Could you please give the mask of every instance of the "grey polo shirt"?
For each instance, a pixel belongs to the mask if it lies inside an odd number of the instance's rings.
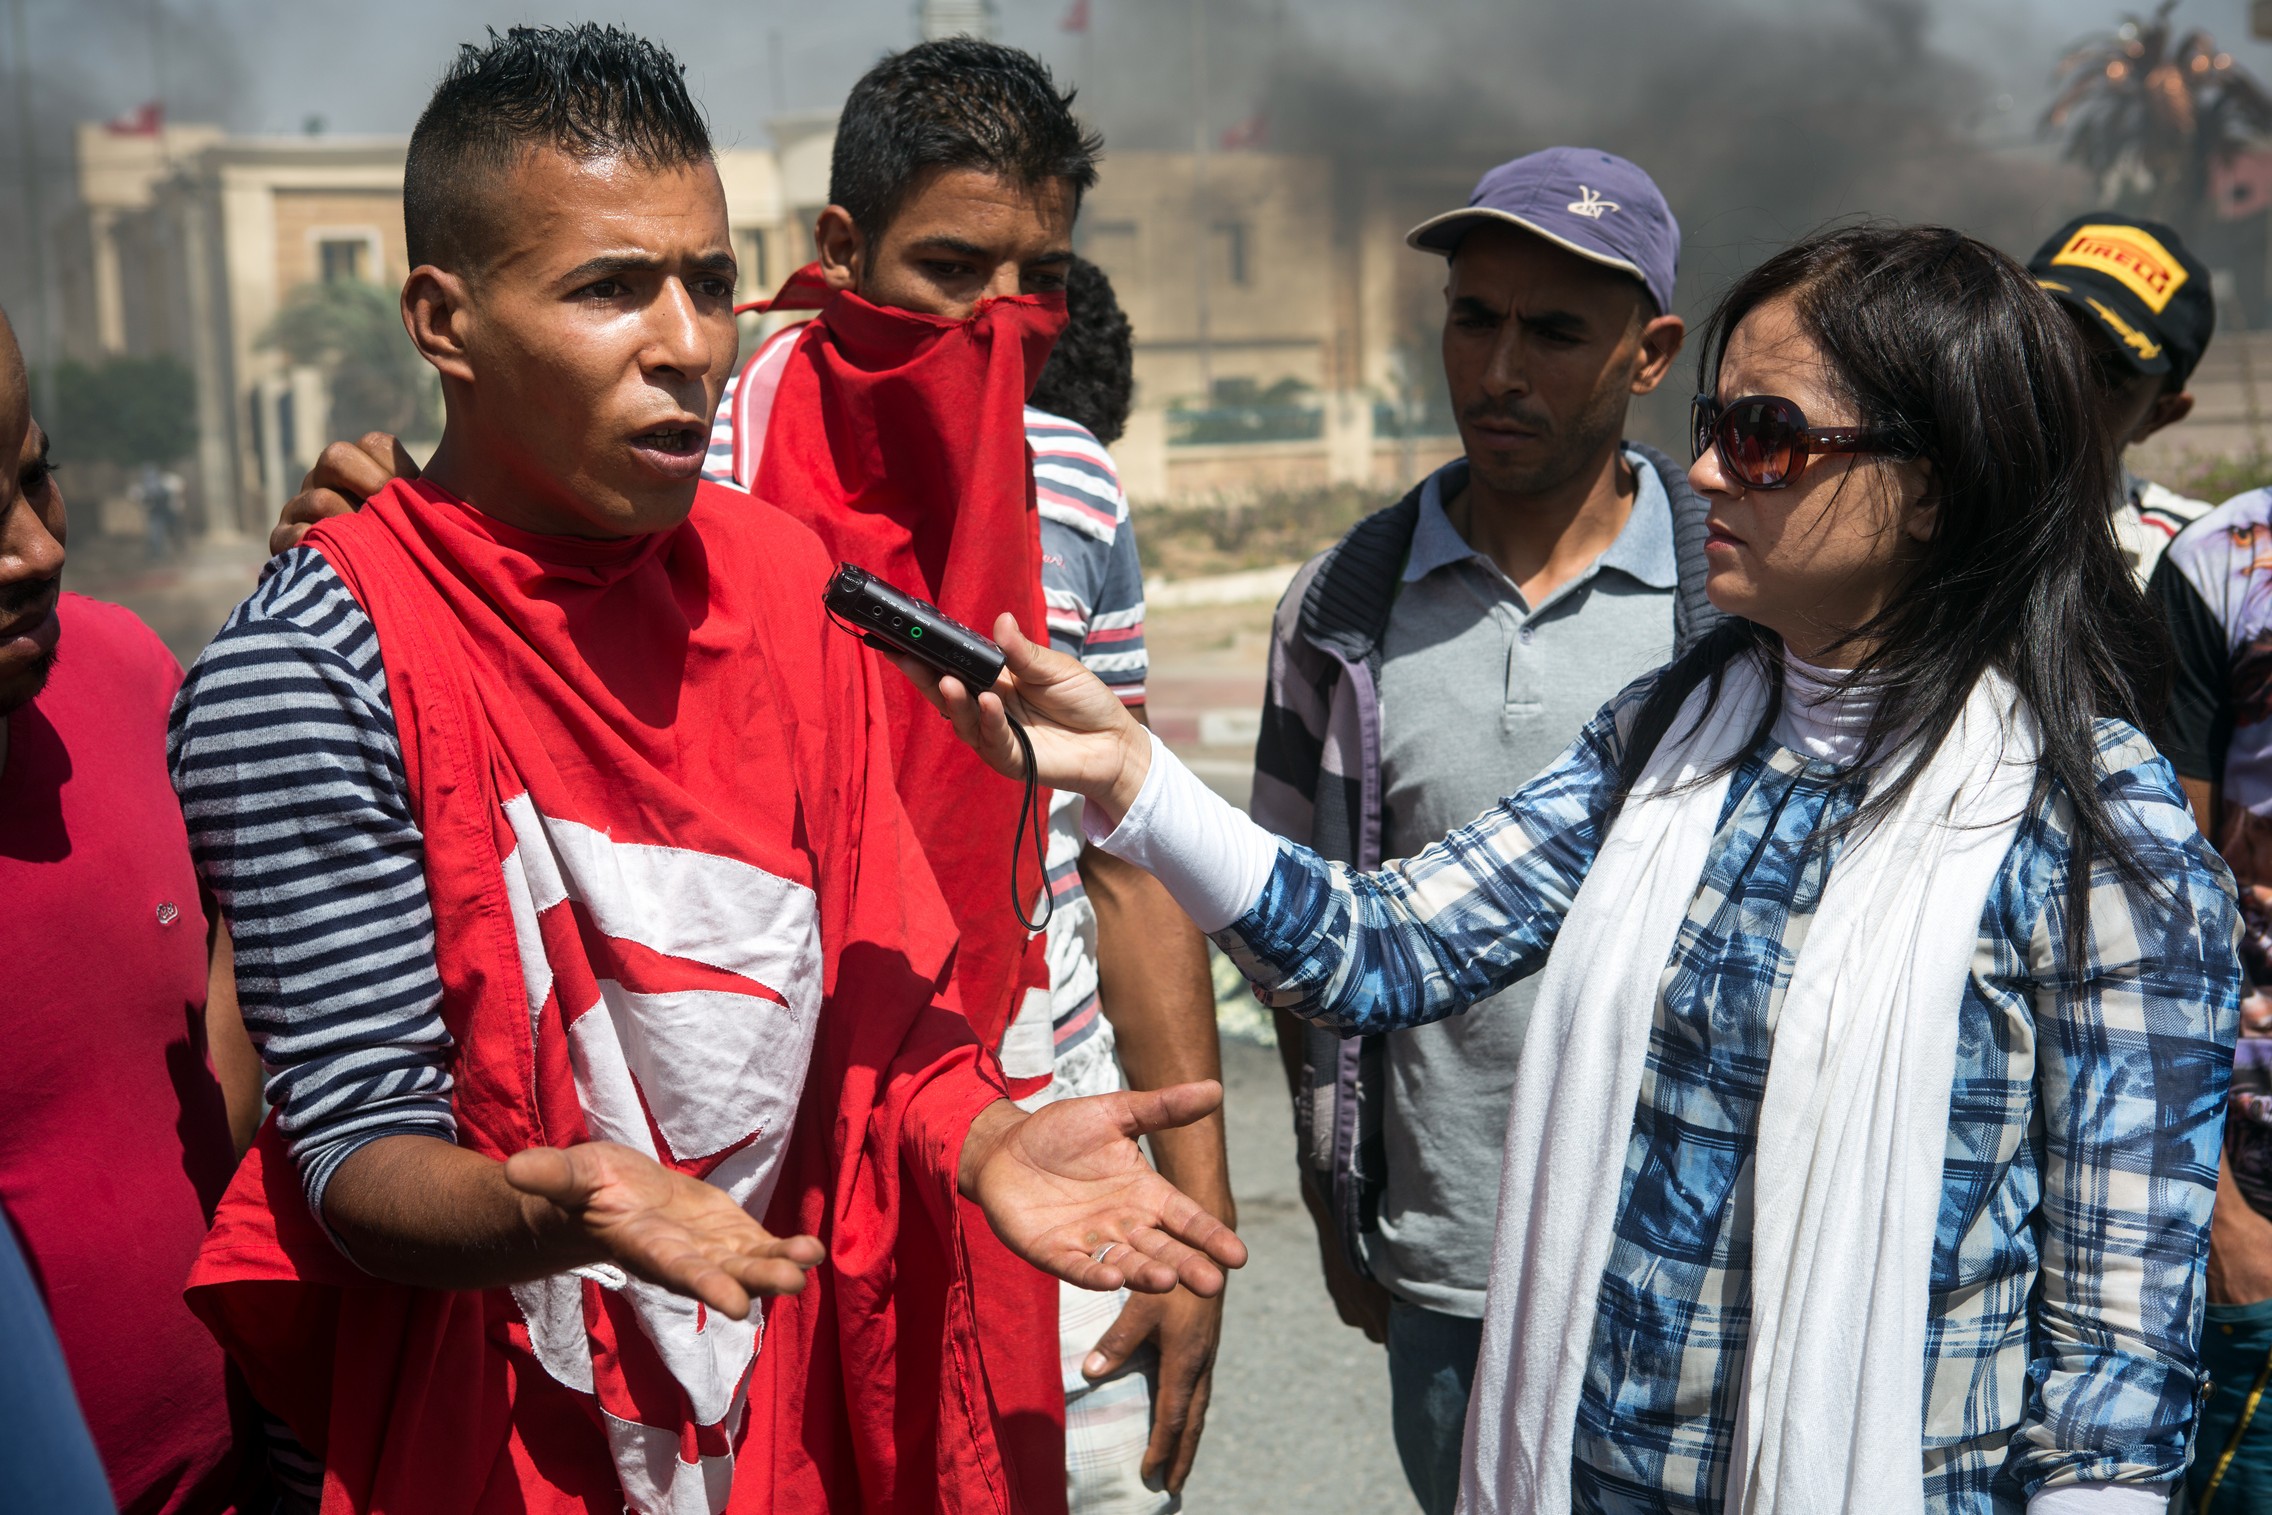
[[[1673,654],[1677,572],[1670,501],[1649,463],[1629,452],[1639,488],[1627,526],[1590,567],[1535,608],[1489,558],[1471,548],[1445,515],[1442,470],[1424,483],[1410,554],[1384,639],[1380,684],[1384,843],[1391,857],[1409,856],[1469,821],[1553,763],[1604,703]],[[1473,1318],[1483,1314],[1510,1093],[1536,984],[1527,980],[1449,1020],[1388,1035],[1384,1123],[1386,1178],[1378,1235],[1368,1242],[1374,1271],[1399,1298],[1430,1309]]]

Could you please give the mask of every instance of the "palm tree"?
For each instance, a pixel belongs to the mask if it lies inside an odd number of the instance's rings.
[[[261,346],[282,352],[291,363],[319,368],[328,382],[330,401],[329,425],[335,435],[351,438],[373,430],[409,437],[423,437],[433,426],[435,390],[433,375],[406,336],[395,293],[359,279],[304,283],[293,290],[261,338]]]
[[[2065,156],[2097,176],[2108,199],[2190,231],[2198,228],[2208,197],[2211,165],[2240,151],[2256,134],[2272,130],[2272,96],[2202,29],[2177,36],[2170,18],[2177,0],[2161,0],[2150,20],[2130,14],[2116,30],[2078,44],[2057,66],[2058,94],[2044,114],[2043,128],[2066,133]]]

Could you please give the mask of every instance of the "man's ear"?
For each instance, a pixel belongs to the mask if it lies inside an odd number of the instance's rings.
[[[402,317],[413,344],[444,379],[471,384],[474,378],[468,343],[472,321],[468,284],[462,276],[431,265],[421,265],[409,274],[400,297]]]
[[[1639,350],[1630,392],[1640,396],[1651,393],[1664,381],[1685,340],[1685,321],[1680,316],[1667,314],[1649,319],[1641,328]]]
[[[863,283],[869,249],[864,235],[849,212],[840,206],[832,204],[821,210],[814,227],[816,257],[830,290],[856,292]]]
[[[2145,420],[2129,441],[2134,444],[2165,428],[2176,424],[2187,418],[2195,408],[2195,398],[2188,390],[2160,396],[2149,411]]]

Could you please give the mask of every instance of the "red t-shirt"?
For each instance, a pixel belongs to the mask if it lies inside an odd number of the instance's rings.
[[[7,986],[0,1074],[0,1198],[43,1293],[122,1513],[227,1510],[234,1457],[222,1351],[181,1297],[192,1263],[235,1162],[220,1090],[206,1056],[207,925],[165,756],[167,717],[182,671],[155,634],[122,607],[64,594],[57,664],[43,693],[12,715],[0,790],[0,922]]]

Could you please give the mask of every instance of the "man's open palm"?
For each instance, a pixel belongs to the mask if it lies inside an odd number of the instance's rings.
[[[546,1199],[577,1222],[617,1265],[641,1278],[695,1298],[737,1320],[749,1316],[753,1297],[798,1293],[806,1271],[821,1262],[824,1248],[813,1237],[776,1238],[718,1187],[666,1168],[643,1154],[613,1143],[595,1142],[564,1149],[538,1148],[515,1154],[506,1164],[506,1180],[521,1192]]]
[[[1030,1263],[1081,1287],[1104,1290],[1125,1286],[1145,1293],[1166,1293],[1180,1282],[1196,1294],[1212,1297],[1224,1287],[1223,1269],[1244,1265],[1247,1249],[1230,1228],[1157,1174],[1134,1139],[1148,1131],[1187,1124],[1212,1112],[1220,1103],[1220,1085],[1209,1082],[1059,1101],[1021,1118],[1012,1112],[991,1125],[974,1125],[963,1186],[1007,1246]]]

